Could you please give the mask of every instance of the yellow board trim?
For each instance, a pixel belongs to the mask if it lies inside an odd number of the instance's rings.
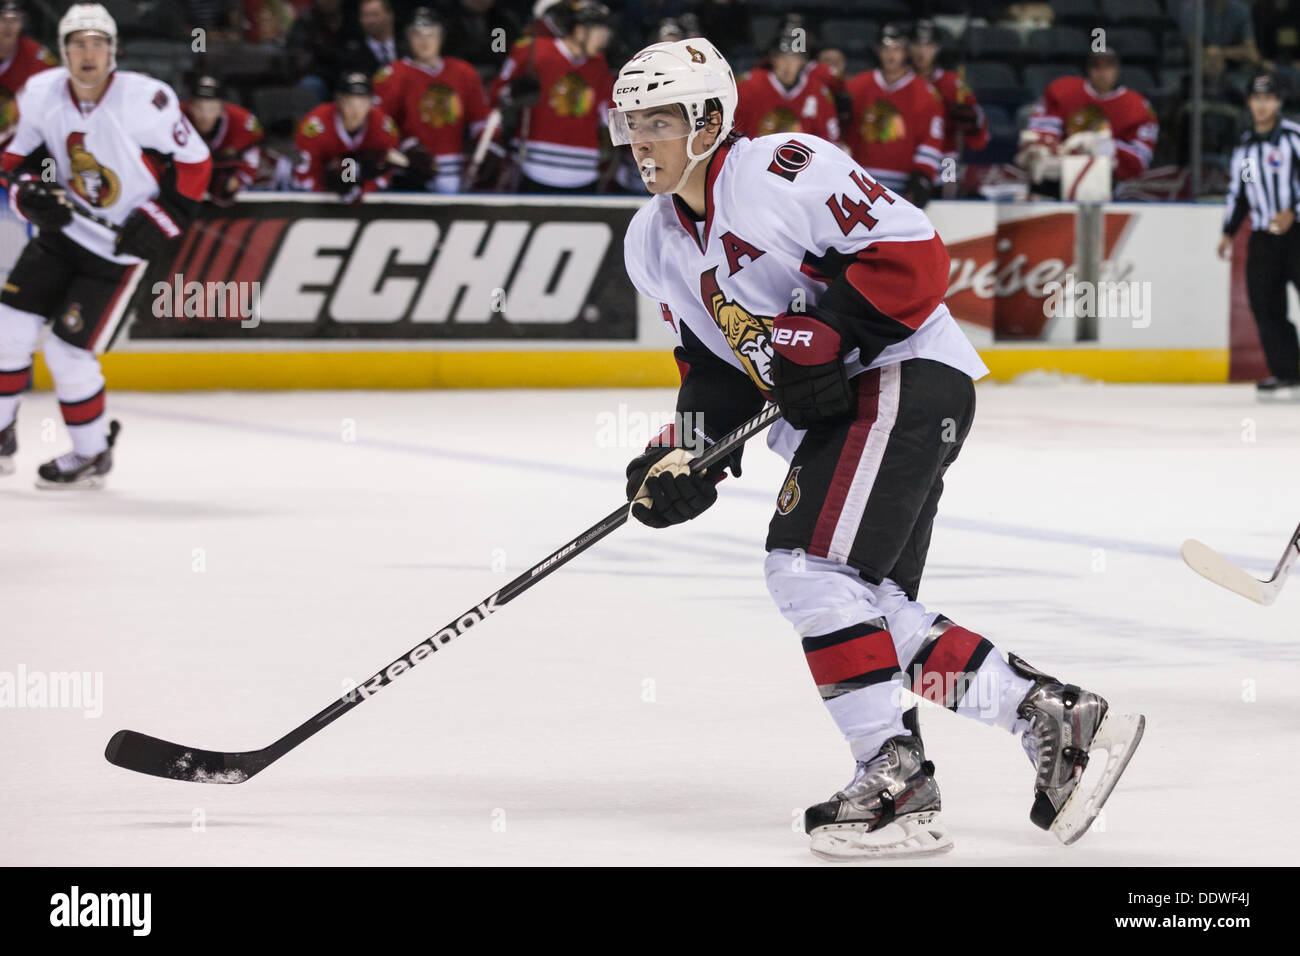
[[[640,387],[674,387],[680,379],[676,365],[668,350],[454,352],[408,351],[316,352],[118,352],[101,357],[110,390],[307,389],[356,389]],[[1082,347],[1072,349],[996,348],[980,353],[996,380],[1009,381],[1024,373],[1040,370],[1113,382],[1207,383],[1228,381],[1228,349],[1180,350],[1105,350]],[[48,370],[37,360],[36,388],[51,388]]]

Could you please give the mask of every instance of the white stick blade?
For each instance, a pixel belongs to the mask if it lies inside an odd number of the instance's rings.
[[[1194,571],[1216,584],[1260,604],[1271,603],[1270,596],[1266,596],[1261,582],[1222,557],[1203,543],[1189,538],[1182,545],[1181,552],[1185,563]]]

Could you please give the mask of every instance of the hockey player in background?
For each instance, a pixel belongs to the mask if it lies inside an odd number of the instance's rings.
[[[830,90],[821,79],[821,74],[809,61],[805,46],[805,32],[798,21],[782,30],[773,41],[768,66],[755,68],[738,86],[737,129],[749,135],[760,136],[778,132],[807,132],[838,143],[841,136],[835,101]]]
[[[958,71],[943,69],[937,65],[937,57],[941,47],[939,34],[932,21],[922,20],[915,24],[908,49],[909,60],[916,74],[934,87],[941,97],[944,111],[944,137],[941,151],[943,159],[956,163],[962,150],[981,151],[987,146],[990,136],[988,121],[973,92]]]
[[[362,194],[387,188],[395,171],[388,159],[400,142],[397,126],[381,107],[374,104],[371,80],[365,73],[353,72],[345,75],[339,83],[335,101],[313,108],[300,123],[294,140],[300,158],[293,171],[293,183],[296,189],[334,192],[347,202],[357,201]]]
[[[10,207],[40,230],[22,251],[0,293],[0,471],[12,470],[16,446],[15,417],[45,325],[51,325],[42,350],[74,449],[39,467],[38,484],[43,487],[98,486],[111,468],[116,422],[105,428],[105,382],[97,356],[110,346],[147,260],[171,254],[207,188],[211,167],[208,149],[183,115],[175,93],[164,83],[141,74],[116,70],[116,24],[100,4],[76,4],[60,19],[58,34],[63,66],[32,76],[19,96],[20,123],[0,162],[10,181]],[[80,206],[120,226],[116,232],[73,212]]]
[[[907,59],[906,34],[901,26],[887,23],[882,29],[877,48],[879,68],[861,73],[845,83],[845,90],[851,100],[853,120],[844,136],[855,161],[883,185],[901,194],[918,207],[923,207],[930,199],[940,168],[942,147],[945,136],[942,100],[936,90],[909,68]]]
[[[562,31],[562,36],[529,38],[516,45],[489,90],[491,105],[510,117],[504,124],[519,142],[522,150],[520,192],[588,192],[594,187],[598,177],[600,129],[605,124],[612,79],[603,51],[610,41],[609,8],[592,0],[564,0],[547,8],[546,17]]]
[[[15,0],[0,0],[0,147],[4,146],[12,136],[17,124],[16,96],[30,76],[57,65],[57,61],[50,51],[33,39],[22,35],[25,18],[23,7]]]
[[[464,60],[442,55],[443,24],[429,8],[417,8],[406,30],[410,55],[379,70],[374,79],[375,92],[383,109],[395,121],[402,137],[401,148],[411,165],[399,178],[399,186],[449,193],[460,189],[469,137],[477,137],[489,115],[483,84],[473,66]]]
[[[192,96],[183,106],[185,114],[209,148],[213,166],[206,197],[219,202],[231,201],[238,192],[253,186],[261,163],[261,145],[266,135],[257,117],[244,107],[222,100],[220,81],[211,76],[203,76],[195,81]]]
[[[1078,154],[1102,157],[1111,163],[1115,182],[1137,177],[1149,168],[1159,135],[1159,123],[1149,102],[1138,93],[1119,84],[1119,54],[1109,47],[1089,54],[1086,64],[1086,77],[1062,76],[1049,84],[1031,114],[1027,128],[1021,134],[1015,164],[1027,170],[1034,185],[1050,195],[1059,195],[1060,156]]]
[[[771,399],[783,411],[767,442],[791,463],[769,526],[765,574],[772,598],[802,639],[806,660],[830,715],[849,744],[857,768],[846,788],[804,814],[814,853],[838,859],[941,852],[952,845],[940,818],[939,789],[915,722],[903,716],[902,689],[1019,737],[1036,770],[1031,820],[1068,843],[1082,835],[1111,791],[1141,737],[1143,718],[1112,712],[1104,698],[1001,655],[989,640],[918,603],[918,592],[944,478],[971,428],[975,401],[973,381],[987,371],[943,302],[949,274],[949,256],[926,215],[861,168],[831,142],[806,134],[743,138],[732,133],[738,93],[729,66],[709,41],[695,38],[647,47],[624,66],[616,81],[610,129],[615,145],[629,143],[653,199],[635,214],[625,240],[626,269],[638,291],[660,304],[682,374],[676,418],[626,470],[632,516],[654,528],[693,519],[714,503],[724,467],[739,475],[740,454],[703,473],[691,473],[692,450],[740,425]],[[1100,748],[1109,753],[1086,768],[1087,754]]]

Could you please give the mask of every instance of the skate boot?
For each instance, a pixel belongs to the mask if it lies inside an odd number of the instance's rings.
[[[105,477],[112,467],[112,452],[120,427],[117,420],[110,421],[106,450],[94,456],[82,456],[72,451],[39,466],[36,487],[44,489],[95,489],[103,487]]]
[[[953,842],[938,818],[941,802],[932,762],[926,761],[919,737],[909,733],[888,739],[873,759],[859,763],[851,783],[827,802],[815,805],[805,811],[805,828],[811,838],[811,851],[820,858],[836,861],[878,859],[933,855],[951,850]]]
[[[1030,666],[1013,654],[1008,654],[1009,664],[1017,674],[1035,683],[1018,708],[1019,716],[1031,723],[1022,736],[1022,744],[1037,772],[1034,803],[1030,815],[1032,823],[1055,834],[1066,845],[1081,838],[1100,812],[1141,739],[1146,721],[1142,715],[1113,713],[1106,700],[1075,685],[1067,685]],[[1098,751],[1105,752],[1105,761],[1097,760],[1089,769],[1089,754]]]
[[[16,423],[12,423],[0,431],[0,475],[10,474],[15,470],[14,459],[17,450]]]

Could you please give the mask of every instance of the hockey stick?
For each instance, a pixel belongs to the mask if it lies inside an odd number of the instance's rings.
[[[87,210],[78,201],[74,201],[73,196],[66,188],[59,186],[67,199],[67,204],[74,213],[117,234],[122,230],[120,225]],[[16,183],[8,173],[0,172],[0,186],[7,190]]]
[[[240,752],[209,751],[176,744],[130,730],[120,730],[112,736],[105,750],[105,759],[119,767],[160,777],[191,782],[233,784],[246,781],[428,657],[627,522],[631,506],[622,503],[614,511],[404,654],[378,673],[275,742],[260,750]],[[771,404],[691,461],[692,472],[715,465],[779,418],[779,407]]]
[[[502,120],[502,115],[499,109],[493,108],[487,118],[478,139],[469,164],[462,178],[461,192],[469,192],[476,181],[484,160]]]
[[[1297,527],[1271,577],[1265,580],[1255,578],[1199,541],[1190,538],[1182,544],[1181,552],[1184,560],[1190,568],[1212,582],[1262,605],[1271,605],[1281,591],[1291,567],[1300,559],[1300,527]]]

